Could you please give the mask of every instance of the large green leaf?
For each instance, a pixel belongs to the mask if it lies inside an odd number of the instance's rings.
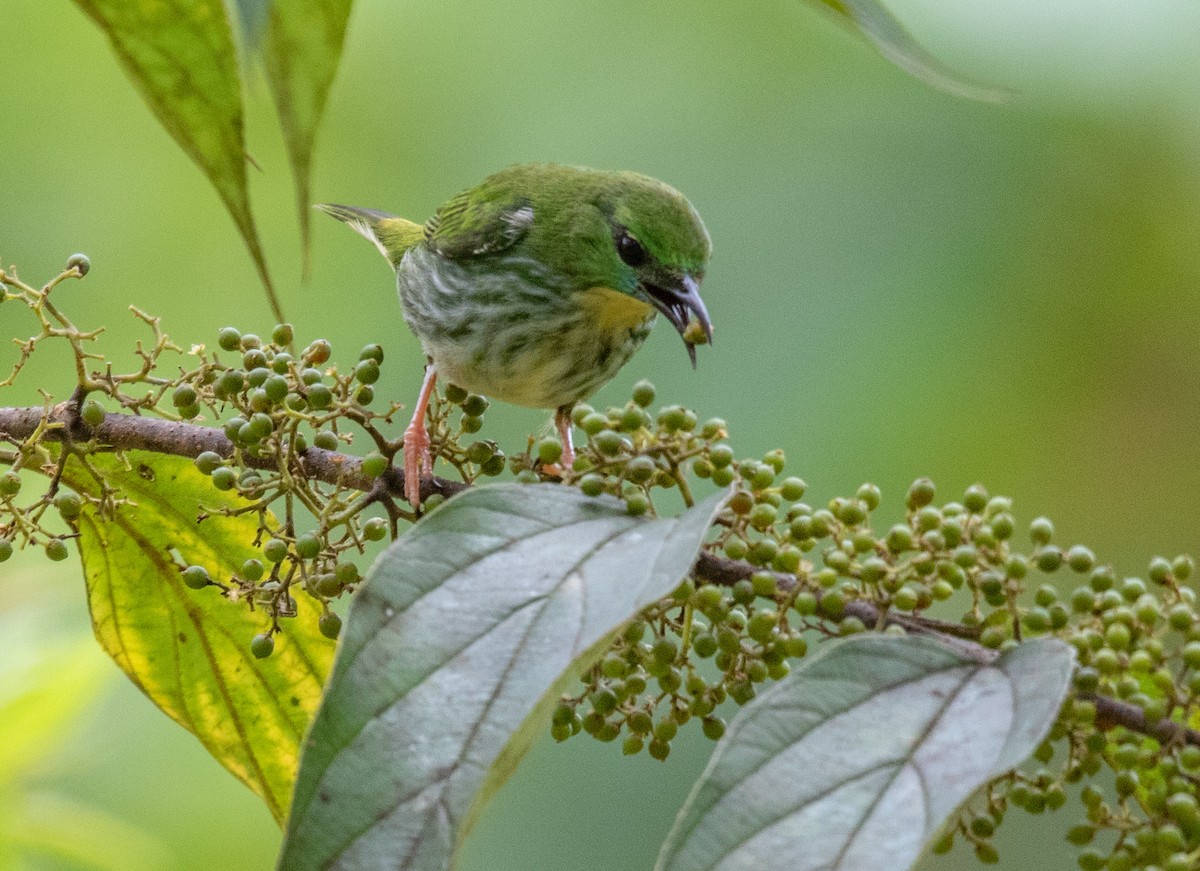
[[[223,517],[216,509],[239,506],[239,498],[219,491],[186,459],[142,452],[128,452],[128,470],[117,457],[94,455],[90,461],[131,503],[120,506],[112,518],[100,518],[88,509],[80,519],[80,546],[94,631],[103,648],[158,707],[195,734],[217,760],[263,798],[277,819],[284,819],[294,780],[301,739],[320,702],[322,685],[333,658],[334,643],[319,634],[317,605],[306,595],[297,595],[298,617],[285,621],[273,656],[260,660],[251,656],[249,640],[268,625],[266,616],[222,597],[215,587],[194,591],[184,585],[172,553],[185,563],[203,565],[213,578],[228,578],[252,555],[257,521],[250,515]],[[74,463],[65,477],[72,488],[93,493],[97,484]],[[211,515],[199,524],[196,515],[203,504]]]
[[[918,859],[923,845],[950,813],[982,784],[1026,760],[1051,727],[1067,690],[1073,663],[1073,649],[1058,640],[1028,641],[990,663],[978,662],[927,638],[872,636],[834,644],[746,706],[734,720],[679,815],[660,855],[656,871],[905,871]]]
[[[475,813],[501,783],[540,730],[545,729],[557,692],[607,645],[620,626],[644,606],[670,592],[688,572],[720,501],[717,497],[675,519],[632,519],[614,499],[591,499],[562,486],[497,485],[464,492],[418,523],[382,556],[355,599],[325,699],[307,739],[279,869],[448,869]]]
[[[270,5],[262,49],[268,81],[278,111],[292,169],[305,264],[309,257],[311,208],[310,181],[316,135],[339,63],[352,0],[278,0]]]
[[[904,71],[932,86],[951,94],[970,99],[993,102],[1005,101],[1011,95],[1003,89],[973,84],[947,67],[918,43],[905,28],[879,0],[809,0],[824,8],[829,9],[872,42],[883,57]]]
[[[285,320],[271,280],[250,207],[246,168],[241,87],[236,49],[225,5],[219,0],[77,0],[77,5],[105,32],[121,64],[165,129],[205,173],[231,215],[253,259],[276,319]]]

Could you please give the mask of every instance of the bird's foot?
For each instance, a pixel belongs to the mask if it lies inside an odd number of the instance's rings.
[[[430,439],[423,422],[415,421],[405,429],[403,444],[404,474],[404,483],[405,497],[414,509],[418,509],[421,503],[420,495],[422,477],[432,477],[432,461],[430,451]]]

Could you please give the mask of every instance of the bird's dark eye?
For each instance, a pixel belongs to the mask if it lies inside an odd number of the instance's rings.
[[[647,253],[641,243],[626,232],[621,231],[616,240],[617,251],[623,262],[632,267],[637,267],[643,264],[647,258]]]

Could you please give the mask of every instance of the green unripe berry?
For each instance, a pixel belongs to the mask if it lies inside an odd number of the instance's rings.
[[[66,491],[57,495],[54,501],[55,506],[64,520],[70,521],[76,519],[82,511],[82,500],[78,495],[72,492]]]
[[[977,859],[983,864],[995,864],[999,862],[999,855],[997,849],[991,842],[985,841],[980,841],[975,844],[974,851]]]
[[[896,524],[889,531],[885,541],[888,550],[895,554],[903,553],[913,548],[913,536],[912,531],[907,525],[901,524]]]
[[[650,504],[648,497],[643,493],[638,491],[625,494],[625,502],[626,512],[632,516],[642,516],[649,510]]]
[[[284,323],[275,326],[272,332],[272,343],[280,347],[290,346],[294,339],[294,331],[292,325]]]
[[[1037,554],[1037,564],[1039,569],[1045,572],[1053,572],[1058,570],[1058,566],[1062,566],[1062,551],[1053,545],[1048,545],[1043,548],[1041,552]]]
[[[580,490],[586,495],[592,497],[598,496],[605,491],[605,478],[601,474],[590,473],[580,478]]]
[[[664,636],[656,639],[651,648],[651,653],[655,661],[664,664],[672,663],[678,655],[678,646],[672,639]]]
[[[11,558],[14,550],[11,540],[4,538],[0,538],[0,563],[4,562]]]
[[[255,348],[245,352],[242,357],[242,363],[247,372],[247,381],[253,386],[260,386],[270,374],[266,354],[260,350]],[[242,337],[244,343],[246,337]]]
[[[218,331],[218,346],[224,350],[232,352],[241,350],[241,332],[234,327],[225,327]]]
[[[1195,669],[1200,669],[1200,641],[1192,641],[1184,645],[1181,652],[1181,656],[1184,663],[1188,668]]]
[[[327,408],[333,403],[333,396],[331,390],[326,386],[320,383],[309,386],[307,396],[307,402],[309,407],[314,410],[322,410]]]
[[[778,615],[772,611],[766,610],[760,610],[755,612],[749,621],[747,631],[750,638],[761,643],[768,641],[773,636],[778,624]]]
[[[936,488],[931,479],[922,477],[916,480],[911,484],[906,497],[906,505],[910,511],[916,511],[932,502],[936,493]]]
[[[788,477],[780,484],[780,494],[782,498],[790,502],[797,501],[803,497],[807,489],[806,483],[801,479],[797,477]]]
[[[485,412],[489,406],[488,400],[483,396],[476,394],[469,394],[462,403],[462,408],[464,415],[475,417],[481,417]]]
[[[896,592],[893,598],[893,604],[898,610],[905,611],[912,611],[917,608],[920,601],[920,598],[916,590],[910,586],[905,586]]]
[[[380,368],[378,363],[372,359],[361,360],[356,366],[354,373],[355,379],[362,384],[367,385],[373,384],[377,382],[380,376]]]
[[[1122,623],[1112,623],[1105,632],[1105,641],[1107,645],[1115,650],[1123,650],[1127,649],[1132,639],[1132,637],[1129,627]]]
[[[719,444],[712,447],[709,452],[709,460],[716,469],[722,469],[727,467],[732,463],[734,455],[732,449],[727,445],[723,444]]]
[[[1187,581],[1191,576],[1194,569],[1194,562],[1191,556],[1186,555],[1182,555],[1175,558],[1171,565],[1172,574],[1180,581]]]
[[[772,572],[764,571],[758,571],[753,574],[750,580],[751,586],[755,596],[770,597],[775,595],[777,591],[777,581],[775,576]]]
[[[551,464],[556,463],[561,459],[563,451],[563,445],[555,438],[544,438],[539,443],[537,449],[539,459],[545,464]]]
[[[975,484],[967,488],[964,494],[963,503],[964,508],[969,512],[973,514],[982,513],[987,506],[989,497],[985,488],[979,484]]]
[[[12,497],[18,495],[22,486],[22,481],[20,475],[12,470],[0,475],[0,496],[7,497]]]
[[[1047,544],[1051,541],[1054,534],[1054,528],[1052,523],[1047,517],[1038,517],[1033,520],[1030,525],[1030,536],[1032,543],[1038,546],[1043,546]]]
[[[1012,516],[1005,513],[1001,513],[992,518],[988,527],[995,538],[1000,541],[1006,540],[1012,536],[1015,531],[1015,525]]]
[[[702,730],[704,735],[711,740],[716,741],[720,739],[724,734],[726,727],[725,721],[719,717],[707,716],[702,721]]]
[[[318,621],[318,627],[321,634],[325,637],[331,639],[335,639],[339,636],[342,626],[342,619],[335,613],[330,611],[322,614]]]
[[[1080,573],[1090,572],[1093,568],[1095,564],[1095,557],[1092,551],[1083,545],[1074,545],[1066,552],[1066,560],[1070,568],[1074,571]]]
[[[203,451],[194,460],[195,467],[204,474],[209,475],[222,464],[223,458],[215,452],[211,451]]]
[[[304,385],[311,386],[322,383],[323,379],[323,374],[318,368],[307,367],[301,371],[301,380]]]
[[[81,417],[84,423],[93,428],[97,427],[104,423],[106,415],[102,406],[96,400],[86,400],[81,407]]]
[[[264,557],[271,563],[280,563],[286,558],[288,551],[288,546],[286,542],[277,538],[272,538],[266,542],[263,548]]]
[[[390,465],[386,457],[377,452],[371,452],[362,459],[361,469],[363,473],[367,478],[372,479],[378,478],[386,472]]]
[[[323,430],[316,433],[313,439],[313,443],[315,447],[330,451],[338,450],[339,442],[337,435],[333,432],[329,430]]]
[[[1099,851],[1093,850],[1087,850],[1080,853],[1077,859],[1077,863],[1082,871],[1102,871],[1106,866],[1106,859]]]
[[[272,404],[282,403],[287,396],[289,389],[289,382],[283,376],[277,375],[272,375],[265,379],[262,384],[262,395]]]
[[[257,581],[262,578],[264,571],[264,567],[262,562],[256,559],[248,559],[243,564],[239,572],[240,576],[249,581]]]
[[[765,530],[775,523],[777,516],[777,512],[774,506],[767,503],[759,503],[754,506],[749,515],[748,520],[751,526],[760,530]]]
[[[202,589],[210,584],[210,577],[207,571],[203,567],[196,565],[191,565],[181,571],[181,577],[184,583],[188,588],[196,590]]]
[[[1068,830],[1066,838],[1068,842],[1078,846],[1084,846],[1090,843],[1094,838],[1096,830],[1093,826],[1084,824],[1075,826]]]
[[[91,268],[88,256],[82,253],[75,253],[70,256],[67,261],[67,269],[76,269],[81,277],[87,275]]]
[[[642,484],[653,478],[657,470],[654,460],[646,456],[633,457],[626,465],[625,474],[626,479],[636,484]]]
[[[197,396],[195,389],[190,384],[182,384],[175,389],[172,395],[172,403],[176,408],[180,408],[196,404]]]
[[[261,633],[254,636],[250,643],[250,650],[255,657],[261,659],[269,657],[273,652],[275,645],[272,635],[267,633]]]
[[[1194,623],[1195,615],[1191,607],[1184,603],[1179,603],[1171,607],[1168,613],[1168,622],[1171,627],[1178,631],[1185,631],[1191,629]]]
[[[602,453],[609,456],[614,456],[620,453],[624,445],[624,440],[620,434],[612,430],[606,429],[598,433],[593,438],[593,442],[597,449]]]
[[[642,408],[647,408],[653,403],[656,395],[656,390],[654,384],[647,380],[640,380],[633,386],[632,397],[634,402]]]
[[[307,533],[297,538],[295,544],[295,549],[298,556],[302,559],[315,559],[320,553],[322,544],[319,537],[311,533]]]
[[[1036,607],[1030,609],[1023,614],[1022,619],[1022,623],[1030,632],[1039,633],[1046,631],[1050,625],[1050,619],[1049,614],[1044,608]]]
[[[237,474],[234,469],[222,466],[214,469],[211,475],[211,479],[214,486],[219,490],[226,491],[232,489],[237,482]]]

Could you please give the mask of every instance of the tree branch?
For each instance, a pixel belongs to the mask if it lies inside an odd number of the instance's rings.
[[[192,458],[208,450],[229,458],[235,447],[219,428],[111,412],[98,427],[88,428],[68,402],[50,408],[48,438],[62,440],[65,432],[76,442],[94,440],[115,450],[141,450]],[[887,611],[866,600],[850,600],[844,604],[843,615],[855,616],[870,628],[896,624],[910,632],[934,636],[980,662],[990,662],[997,653],[976,643],[977,629],[944,621]],[[362,474],[360,457],[309,446],[300,456],[305,474],[323,482],[368,491],[381,479],[390,494],[404,498],[404,471],[393,467],[378,480]],[[1183,743],[1200,746],[1200,732],[1167,719],[1149,723],[1141,707],[1105,695],[1079,694],[1079,698],[1096,704],[1096,723],[1103,730],[1119,726],[1154,738],[1164,744]],[[729,587],[760,570],[754,566],[701,552],[693,569],[697,579]],[[34,433],[42,422],[45,411],[40,407],[0,407],[0,438],[20,442]],[[449,496],[468,488],[466,483],[435,477],[422,480],[421,499],[436,493]],[[246,455],[242,460],[253,468],[272,469],[276,463],[275,458]],[[777,581],[784,590],[795,586],[796,576],[777,573]],[[823,614],[828,619],[841,615]]]
[[[53,428],[44,435],[59,442],[68,431],[72,441],[83,442],[94,439],[100,444],[116,450],[142,450],[194,459],[207,450],[227,458],[233,455],[234,445],[221,430],[213,427],[119,413],[107,413],[104,422],[93,429],[81,422],[68,403],[61,403],[50,410],[48,422]],[[360,457],[310,446],[300,455],[304,473],[312,479],[365,491],[370,490],[377,482],[362,473]],[[40,407],[0,408],[0,438],[18,442],[31,436],[43,420],[44,410]],[[448,497],[466,488],[464,483],[436,477],[422,481],[421,499],[437,493]],[[389,493],[404,499],[404,474],[400,468],[393,467],[381,477]],[[248,467],[267,470],[277,468],[275,457],[259,457],[243,454],[242,459]]]

